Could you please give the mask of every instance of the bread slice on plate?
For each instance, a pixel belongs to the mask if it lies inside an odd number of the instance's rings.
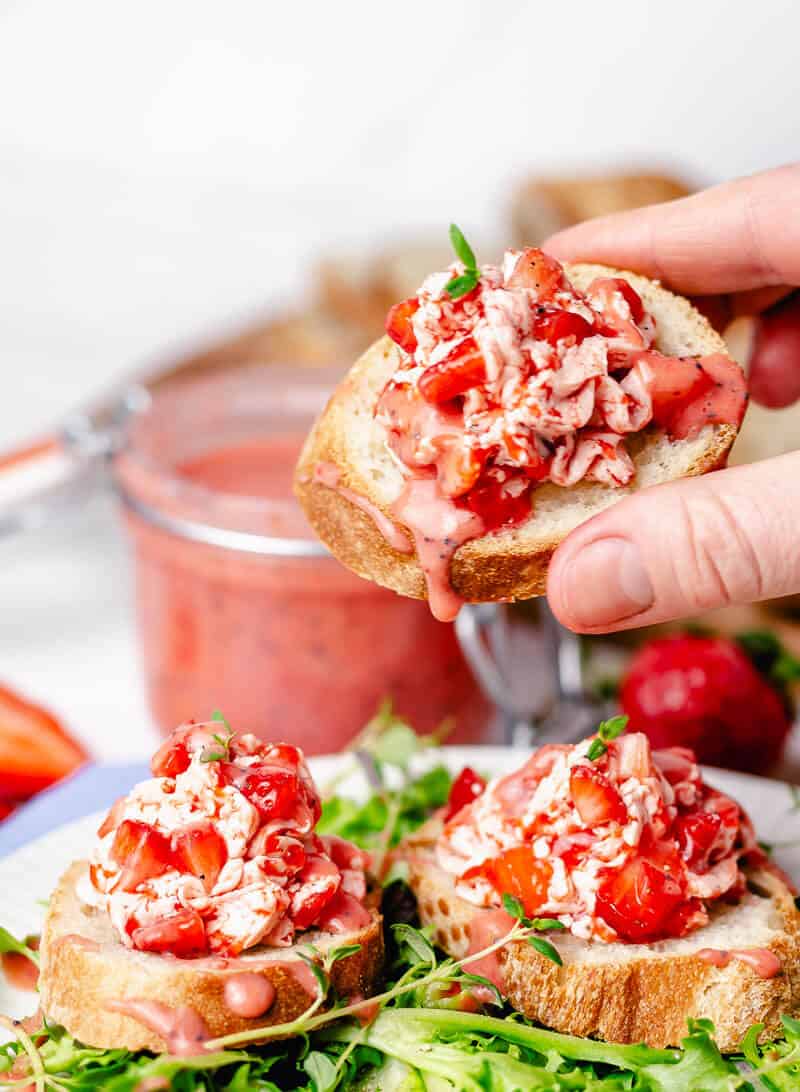
[[[679,1045],[687,1033],[687,1018],[705,1018],[714,1021],[717,1042],[723,1052],[736,1050],[751,1024],[763,1021],[767,1034],[780,1032],[780,1015],[796,1011],[800,1002],[800,914],[785,883],[769,871],[749,873],[749,892],[739,902],[716,907],[708,924],[682,938],[646,944],[587,942],[565,932],[550,935],[564,963],[561,967],[537,952],[523,940],[510,943],[500,953],[503,992],[512,1006],[529,1018],[560,1032],[624,1043],[644,1042],[655,1049]],[[403,853],[409,867],[409,883],[417,898],[422,924],[433,928],[435,941],[454,958],[462,958],[469,953],[471,923],[480,910],[456,894],[451,876],[437,865],[434,845],[441,824],[434,821],[406,842]],[[751,967],[736,959],[719,968],[697,957],[702,949],[767,949],[781,961],[783,972],[771,978],[760,978]]]
[[[294,948],[257,947],[236,958],[177,959],[125,948],[116,937],[107,914],[83,905],[76,894],[76,884],[86,869],[86,862],[75,862],[64,875],[51,898],[42,937],[40,986],[41,1008],[50,1022],[61,1024],[79,1041],[97,1047],[163,1051],[167,1046],[165,1039],[137,1020],[109,1006],[134,1002],[157,1002],[176,1010],[187,1005],[200,1017],[212,1037],[283,1023],[301,1015],[315,999],[313,978],[296,950],[303,945],[314,945],[321,953],[345,945],[361,945],[358,951],[332,964],[331,984],[339,997],[374,994],[382,975],[383,955],[382,917],[372,902],[372,924],[357,933],[345,935],[308,931]],[[249,1019],[232,1013],[225,1000],[225,985],[235,974],[253,973],[266,979],[274,990],[274,1002],[264,1015]]]
[[[307,439],[295,476],[295,491],[315,532],[340,561],[360,575],[409,597],[426,598],[426,582],[415,552],[402,552],[391,546],[377,524],[403,531],[389,512],[404,483],[402,470],[385,443],[385,427],[374,418],[375,405],[384,386],[400,364],[401,352],[387,336],[374,343],[351,369]],[[626,439],[636,467],[636,477],[630,486],[616,487],[586,481],[567,489],[548,483],[535,488],[533,513],[524,523],[465,542],[454,554],[449,575],[454,589],[465,601],[499,601],[530,598],[545,593],[548,563],[556,547],[576,526],[637,489],[679,478],[703,474],[723,465],[738,431],[732,424],[707,425],[693,439],[670,441],[665,432],[651,427]],[[578,290],[585,290],[596,277],[624,277],[637,291],[658,325],[654,348],[671,356],[706,355],[726,352],[725,344],[704,317],[687,301],[645,277],[592,264],[565,265],[566,276]],[[331,488],[314,473],[321,466],[335,470],[337,488]]]

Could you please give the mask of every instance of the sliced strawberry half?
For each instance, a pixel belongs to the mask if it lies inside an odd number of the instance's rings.
[[[173,915],[134,929],[131,935],[132,943],[136,949],[149,952],[168,953],[180,958],[188,958],[205,954],[208,948],[205,926],[201,917],[195,910],[185,909]]]
[[[110,851],[111,858],[122,870],[119,882],[119,891],[134,891],[139,884],[163,874],[173,863],[172,849],[168,838],[149,824],[136,820],[124,820],[117,829]]]
[[[84,748],[68,734],[56,718],[43,708],[28,701],[6,688],[0,686],[0,804],[15,805],[61,779],[82,764],[89,757]]]
[[[209,823],[199,823],[183,829],[173,836],[174,863],[181,871],[191,873],[202,880],[206,889],[210,891],[214,886],[228,858],[226,843],[214,826]]]
[[[628,817],[626,808],[618,792],[603,773],[592,765],[578,765],[572,771],[570,777],[570,792],[573,803],[584,825],[592,827],[613,822],[624,824]]]

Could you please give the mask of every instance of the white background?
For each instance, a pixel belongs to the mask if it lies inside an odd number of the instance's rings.
[[[2,0],[0,9],[0,447],[31,434],[116,377],[183,341],[226,326],[302,289],[310,258],[415,229],[441,230],[453,218],[476,236],[496,236],[502,228],[510,184],[530,170],[636,163],[672,166],[708,183],[797,158],[800,91],[798,6],[773,0],[740,7],[729,2],[505,3],[497,2],[247,3]],[[106,757],[143,753],[149,741],[127,604],[127,568],[107,505],[100,501],[79,523],[0,546],[0,678],[46,700]]]

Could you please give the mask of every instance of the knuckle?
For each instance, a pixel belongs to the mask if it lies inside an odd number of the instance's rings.
[[[746,519],[719,494],[699,490],[680,499],[678,525],[678,542],[674,555],[675,577],[690,610],[701,611],[732,603],[753,601],[764,597],[767,583],[760,554],[753,543],[759,536],[754,533],[761,521],[757,512],[748,511]]]

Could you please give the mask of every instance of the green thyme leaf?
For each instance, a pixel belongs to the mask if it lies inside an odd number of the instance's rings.
[[[527,943],[543,956],[559,966],[563,965],[562,957],[551,943],[542,937],[536,936],[528,936]]]
[[[597,726],[596,736],[592,741],[587,752],[587,758],[591,761],[595,761],[607,751],[607,743],[615,739],[625,731],[630,718],[626,715],[618,715],[602,722]]]
[[[600,738],[596,737],[592,741],[587,752],[587,758],[593,762],[607,752],[607,746]]]
[[[518,898],[506,892],[502,894],[502,903],[503,907],[508,914],[524,924],[529,924],[528,920],[525,914],[523,905]]]
[[[557,930],[561,931],[567,928],[560,920],[552,918],[533,918],[529,925],[535,930],[540,931]]]
[[[479,274],[468,271],[451,279],[445,286],[445,290],[452,299],[458,299],[470,293],[477,286],[479,278]]]
[[[606,743],[614,739],[623,734],[627,727],[629,720],[628,715],[619,715],[602,722],[597,729],[597,733],[602,740]]]
[[[461,231],[456,224],[451,223],[449,230],[450,241],[454,251],[467,270],[471,271],[478,272],[476,259],[474,252]]]
[[[233,732],[227,720],[221,712],[220,710],[214,710],[211,715],[211,719],[215,721],[220,722],[223,726],[227,735],[232,737]]]

